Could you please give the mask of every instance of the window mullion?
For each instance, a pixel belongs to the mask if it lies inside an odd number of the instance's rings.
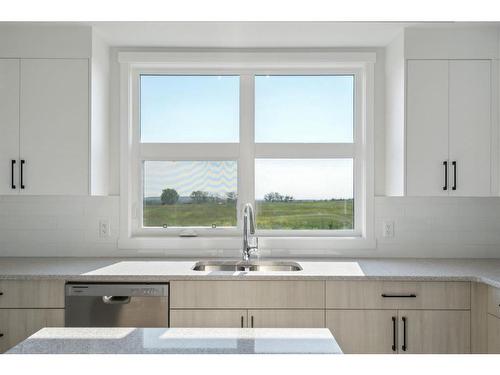
[[[238,227],[241,228],[241,213],[244,204],[249,203],[255,206],[254,191],[254,160],[255,156],[254,131],[254,78],[253,74],[240,75],[240,147],[238,173]]]

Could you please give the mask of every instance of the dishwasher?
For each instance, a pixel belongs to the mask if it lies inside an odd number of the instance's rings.
[[[137,327],[141,328],[156,327],[169,327],[169,283],[159,284],[155,283],[141,284],[119,283],[104,283],[100,284],[94,283],[70,283],[65,286],[65,326],[70,327]]]

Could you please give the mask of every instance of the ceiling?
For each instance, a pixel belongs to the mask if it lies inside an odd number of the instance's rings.
[[[312,48],[317,47],[370,47],[385,46],[395,38],[409,23],[393,22],[267,22],[91,22],[94,28],[110,45],[124,47],[131,46],[166,47],[217,47],[222,48],[239,47],[243,48],[296,47]]]

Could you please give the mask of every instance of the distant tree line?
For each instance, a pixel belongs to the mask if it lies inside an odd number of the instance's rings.
[[[237,192],[226,192],[224,196],[204,191],[198,190],[192,192],[189,196],[189,202],[185,203],[195,202],[193,203],[206,203],[210,202],[221,203],[231,203],[236,202],[237,198]],[[162,205],[172,205],[178,203],[180,197],[178,193],[175,189],[171,188],[167,188],[162,191],[160,199]]]
[[[290,202],[294,201],[294,197],[293,196],[283,195],[277,192],[272,192],[265,194],[264,199],[267,202]]]

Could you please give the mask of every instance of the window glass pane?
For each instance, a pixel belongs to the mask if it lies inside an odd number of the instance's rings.
[[[239,142],[239,76],[193,76],[159,75],[141,75],[140,84],[141,141],[145,143],[183,143],[220,142]]]
[[[256,220],[258,229],[316,229],[329,230],[354,228],[353,211],[354,207],[353,192],[353,159],[257,159],[255,163],[255,188],[257,212]]]
[[[354,75],[323,75],[321,76],[255,76],[255,136],[256,142],[267,143],[353,143],[354,95]]]
[[[189,227],[236,226],[237,176],[237,161],[144,161],[144,188],[143,227]]]

